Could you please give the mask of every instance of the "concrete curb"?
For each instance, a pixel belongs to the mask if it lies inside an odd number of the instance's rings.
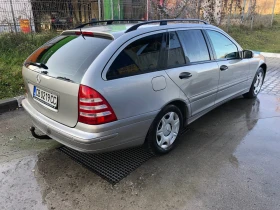
[[[0,114],[1,114],[8,111],[14,110],[20,107],[21,107],[21,103],[24,98],[23,94],[22,96],[14,97],[15,98],[4,99],[0,100]]]
[[[280,54],[278,53],[272,53],[263,52],[259,53],[261,54],[265,57],[269,57],[280,58]]]

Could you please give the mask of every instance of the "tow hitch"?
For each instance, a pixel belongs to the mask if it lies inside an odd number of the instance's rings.
[[[38,139],[52,139],[47,135],[39,135],[35,133],[35,127],[33,126],[31,127],[30,128],[30,129],[32,136]]]

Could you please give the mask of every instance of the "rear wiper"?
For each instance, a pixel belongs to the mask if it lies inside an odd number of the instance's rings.
[[[66,80],[64,81],[74,82],[74,81],[66,77],[61,77],[59,76],[55,78],[63,80]]]
[[[25,63],[25,65],[31,65],[46,69],[48,69],[48,68],[45,64],[41,63],[30,62],[26,62],[28,63]]]
[[[48,71],[41,71],[40,73],[44,74],[48,74]]]

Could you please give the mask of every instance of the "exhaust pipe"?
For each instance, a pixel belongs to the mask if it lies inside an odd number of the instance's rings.
[[[33,137],[37,139],[52,139],[47,135],[39,135],[35,133],[35,127],[33,126],[29,128],[31,129],[30,130]]]

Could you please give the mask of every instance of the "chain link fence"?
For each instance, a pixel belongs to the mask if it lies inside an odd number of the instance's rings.
[[[235,1],[231,0],[228,4],[227,10],[224,18],[223,23],[227,28],[228,31],[231,26],[246,26],[251,29],[255,28],[270,27],[274,25],[279,25],[276,20],[279,20],[280,14],[280,0],[251,0]]]
[[[215,25],[225,25],[228,29],[233,25],[244,25],[252,28],[262,26],[268,27],[275,23],[275,17],[279,16],[280,10],[280,0],[0,0],[0,32],[29,32],[34,31],[39,32],[47,30],[63,30],[71,28],[80,24],[94,20],[115,19],[140,19],[147,20],[169,18],[198,18],[203,19]]]

